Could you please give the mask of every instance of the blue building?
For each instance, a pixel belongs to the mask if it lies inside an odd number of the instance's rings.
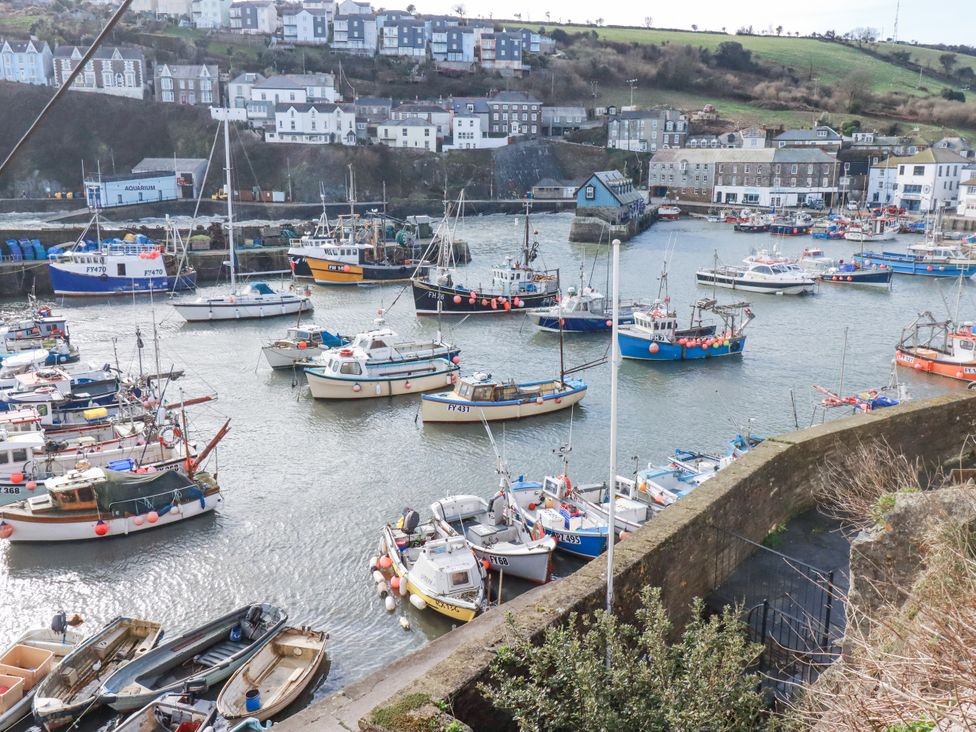
[[[576,216],[589,216],[602,219],[612,224],[622,224],[641,217],[645,213],[647,201],[642,193],[636,189],[631,181],[617,170],[594,172],[576,191]]]

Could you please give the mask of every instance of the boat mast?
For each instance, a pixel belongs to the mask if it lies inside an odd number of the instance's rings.
[[[612,243],[612,309],[611,372],[610,433],[610,472],[608,488],[608,525],[606,609],[608,613],[613,614],[613,574],[615,523],[615,505],[617,462],[617,387],[620,358],[618,341],[619,323],[619,259],[620,239],[614,239]],[[610,661],[608,649],[608,666]]]
[[[524,231],[523,254],[524,265],[527,270],[530,265],[530,234],[529,230],[530,224],[529,220],[530,200],[527,196],[525,202],[525,224]]]
[[[241,121],[246,120],[246,113],[244,109],[217,108],[213,107],[210,112],[213,119],[224,122],[225,170],[225,181],[227,204],[227,215],[228,243],[230,274],[230,282],[232,291],[236,286],[236,261],[234,242],[233,213],[232,201],[233,197],[231,178],[231,162],[229,124],[230,120]]]

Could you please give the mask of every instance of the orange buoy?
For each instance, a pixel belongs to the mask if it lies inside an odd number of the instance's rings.
[[[103,520],[99,519],[96,524],[94,528],[94,533],[99,537],[107,535],[109,532],[109,526]]]
[[[155,524],[159,519],[159,514],[155,511],[151,511],[147,513],[146,518],[147,522],[151,524]]]
[[[9,539],[14,532],[14,527],[5,521],[0,521],[0,539]]]
[[[389,570],[393,563],[391,558],[387,555],[384,555],[379,558],[378,565],[381,570]]]

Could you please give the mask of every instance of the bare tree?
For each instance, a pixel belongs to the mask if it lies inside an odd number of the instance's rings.
[[[457,15],[462,18],[465,16],[466,10],[465,6],[462,4],[457,4],[452,7],[452,11]]]
[[[775,29],[777,36],[781,36],[783,31],[783,27],[782,25],[778,25]]]
[[[644,27],[649,29],[653,27],[653,18],[650,16],[645,16],[643,23],[644,23]]]

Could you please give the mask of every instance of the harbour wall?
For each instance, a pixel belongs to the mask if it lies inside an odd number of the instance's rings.
[[[569,241],[583,243],[610,243],[613,239],[628,240],[650,227],[655,219],[653,214],[649,213],[621,224],[612,224],[602,218],[595,216],[576,215],[571,223]]]
[[[728,530],[759,543],[776,527],[813,506],[823,466],[845,460],[858,445],[883,442],[909,459],[935,464],[959,458],[965,437],[976,432],[976,394],[968,391],[905,404],[770,438],[634,533],[615,547],[614,610],[629,619],[640,603],[640,591],[648,585],[661,587],[664,605],[678,628],[688,617],[689,602],[714,590],[748,555],[746,543],[729,539]],[[498,647],[508,642],[507,617],[512,616],[518,633],[539,640],[547,627],[566,621],[571,613],[590,613],[605,606],[606,562],[602,556],[568,577],[533,590],[484,615],[276,725],[281,732],[304,730],[384,730],[376,720],[389,719],[391,710],[409,708],[430,700],[446,702],[453,716],[476,731],[506,729],[503,720],[477,690]]]

